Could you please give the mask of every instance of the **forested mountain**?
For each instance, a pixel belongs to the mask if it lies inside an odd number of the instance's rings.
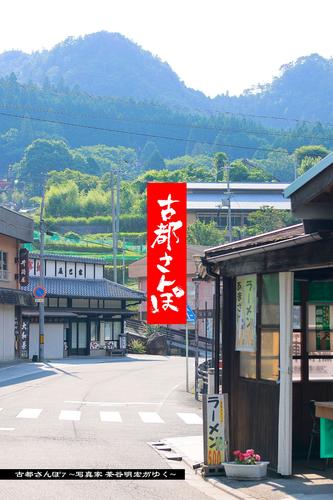
[[[310,120],[325,123],[333,123],[333,58],[327,59],[315,54],[305,57],[301,57],[296,61],[282,66],[279,76],[273,79],[272,83],[259,86],[244,92],[240,97],[231,97],[222,95],[214,99],[218,108],[223,108],[234,112],[259,114],[272,116],[276,115],[291,119],[288,123],[280,120],[266,120],[262,122],[277,127],[290,126],[293,119]]]
[[[7,76],[13,72],[21,83],[35,83],[47,90],[51,85],[62,91],[66,88],[78,88],[92,95],[161,103],[194,111],[200,110],[213,112],[224,111],[262,115],[275,115],[284,117],[325,122],[333,122],[333,59],[326,59],[316,54],[301,58],[282,67],[279,75],[269,84],[258,86],[244,92],[238,97],[223,94],[211,100],[202,93],[186,87],[169,65],[123,36],[117,33],[100,32],[77,38],[68,38],[51,49],[33,53],[29,55],[19,51],[11,51],[0,54],[0,76]],[[293,126],[293,121],[285,122],[281,120],[264,120],[264,124],[278,128]]]
[[[60,89],[64,86],[74,87],[78,85],[82,90],[94,95],[135,99],[139,101],[152,101],[190,107],[205,107],[210,102],[202,93],[188,88],[184,84],[172,70],[169,65],[118,33],[99,32],[78,38],[69,38],[57,45],[50,51],[35,52],[30,55],[17,51],[6,52],[0,55],[0,76],[4,76],[14,72],[21,83],[33,82],[47,88],[49,84],[55,84]]]
[[[254,160],[277,180],[288,181],[293,179],[295,164],[290,156],[296,148],[305,145],[322,145],[333,151],[333,127],[318,122],[333,122],[333,84],[333,62],[316,55],[306,57],[284,67],[280,76],[271,83],[237,97],[221,96],[211,99],[186,87],[168,65],[119,34],[101,32],[76,39],[70,38],[48,51],[36,52],[30,55],[15,51],[0,54],[0,177],[6,177],[9,165],[13,173],[18,165],[30,165],[31,157],[37,153],[50,162],[46,169],[55,168],[54,160],[61,157],[61,168],[72,168],[88,173],[103,174],[120,161],[131,166],[126,169],[126,178],[131,178],[144,170],[208,165],[215,153],[226,152],[229,160],[244,159]],[[251,115],[275,115],[285,117],[299,117],[301,121],[258,119]],[[49,139],[60,156],[49,152],[50,143],[33,143],[39,139]]]

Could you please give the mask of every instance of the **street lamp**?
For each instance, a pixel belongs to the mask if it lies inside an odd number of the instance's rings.
[[[199,324],[199,285],[200,281],[199,272],[199,265],[201,262],[201,255],[193,255],[193,259],[195,266],[195,275],[192,279],[195,285],[195,312],[196,316],[195,321],[195,399],[198,400],[199,393],[198,388],[198,362],[199,354],[198,350]]]

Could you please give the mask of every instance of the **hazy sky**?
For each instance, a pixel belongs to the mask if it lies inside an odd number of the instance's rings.
[[[187,85],[200,90],[211,96],[227,91],[234,95],[253,85],[270,81],[274,75],[278,75],[280,66],[302,56],[316,52],[326,57],[333,56],[333,39],[332,34],[333,0],[109,0],[2,0],[0,19],[0,52],[12,49],[20,49],[28,52],[51,47],[68,36],[76,36],[103,30],[121,33],[169,63],[173,69]]]

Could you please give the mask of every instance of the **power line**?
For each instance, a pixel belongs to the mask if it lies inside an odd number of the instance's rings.
[[[134,132],[126,130],[115,129],[90,125],[73,123],[65,121],[55,120],[15,114],[0,112],[0,116],[4,116],[14,118],[34,121],[52,124],[68,126],[99,131],[103,132],[118,133],[127,135],[131,135],[157,139],[171,140],[181,142],[216,146],[220,146],[226,148],[231,148],[257,151],[286,153],[290,154],[293,152],[286,149],[283,151],[279,148],[266,148],[249,146],[245,146],[233,144],[225,144],[207,141],[203,141],[192,139],[158,135],[159,134],[152,134],[140,132]]]
[[[23,106],[3,104],[0,103],[0,108],[5,109],[16,109],[41,113],[45,113],[63,116],[69,116],[77,118],[93,118],[105,120],[109,119],[115,122],[122,122],[136,124],[159,125],[167,127],[172,127],[193,129],[206,130],[228,133],[243,133],[255,135],[262,135],[275,136],[290,139],[305,139],[318,140],[333,141],[333,137],[323,136],[300,135],[296,133],[290,132],[290,130],[282,131],[239,128],[233,128],[193,124],[194,123],[177,123],[156,121],[139,119],[133,119],[119,118],[108,115],[97,115],[85,113],[75,113],[56,110],[49,108],[38,108],[30,106]]]
[[[309,120],[300,118],[279,116],[279,115],[263,115],[252,113],[247,113],[220,109],[216,110],[212,110],[208,108],[199,108],[191,106],[184,106],[183,109],[179,103],[173,105],[170,103],[158,103],[147,101],[137,101],[131,98],[126,99],[115,96],[103,96],[93,95],[79,88],[79,92],[73,91],[73,89],[68,89],[68,92],[60,92],[53,89],[51,90],[46,90],[36,84],[35,85],[37,90],[45,94],[69,97],[73,96],[82,97],[86,96],[93,100],[97,101],[106,100],[138,105],[147,105],[154,107],[165,109],[174,110],[177,112],[180,110],[192,112],[195,111],[211,116],[215,114],[226,114],[234,116],[240,116],[261,119],[275,120],[289,122],[291,121],[297,123],[317,125],[319,123],[333,127],[333,123],[327,122],[323,122],[319,120]],[[26,89],[25,85],[17,82],[17,85],[24,89]]]

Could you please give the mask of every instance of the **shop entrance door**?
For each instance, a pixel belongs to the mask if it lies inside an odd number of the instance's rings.
[[[69,355],[88,355],[88,343],[87,326],[87,322],[72,322],[71,325],[69,352]]]

